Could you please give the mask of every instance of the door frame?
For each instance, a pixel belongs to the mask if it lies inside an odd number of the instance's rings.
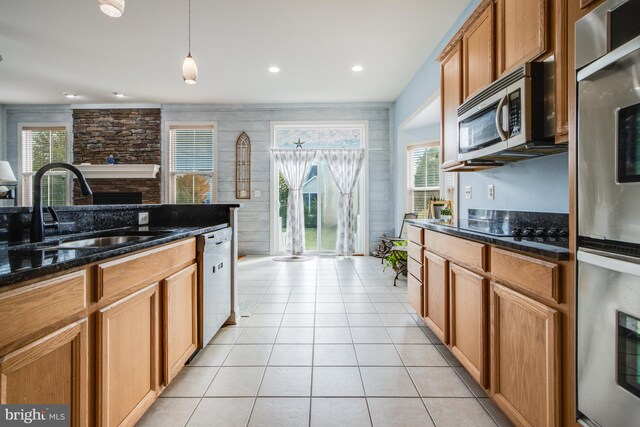
[[[360,210],[363,239],[363,253],[367,255],[369,244],[369,214],[368,210],[369,202],[369,120],[351,121],[342,121],[338,120],[332,121],[307,121],[299,120],[297,121],[270,121],[270,148],[275,148],[275,128],[278,126],[295,126],[312,128],[323,127],[354,127],[359,126],[363,127],[363,147],[365,150],[365,158],[363,168],[360,175],[360,191],[363,196]],[[272,157],[269,153],[270,175],[270,203],[269,207],[270,225],[270,255],[277,255],[283,253],[278,251],[278,241],[279,237],[278,222],[278,217],[275,213],[278,201],[278,170]],[[321,254],[318,247],[318,255]]]

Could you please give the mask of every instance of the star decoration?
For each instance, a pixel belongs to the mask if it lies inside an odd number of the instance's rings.
[[[298,148],[302,148],[302,145],[306,142],[301,141],[301,140],[299,137],[297,142],[293,142],[297,149]]]

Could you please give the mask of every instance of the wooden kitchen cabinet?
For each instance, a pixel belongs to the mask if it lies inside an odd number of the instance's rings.
[[[561,376],[559,371],[560,361],[560,345],[559,341],[560,313],[556,310],[536,301],[502,285],[491,283],[491,317],[490,321],[492,354],[490,366],[491,374],[491,395],[498,404],[516,424],[524,426],[560,426],[560,405],[559,396]]]
[[[548,45],[548,26],[549,0],[497,0],[497,13],[498,17],[497,30],[499,53],[499,76],[528,61],[534,60],[547,51]]]
[[[36,341],[14,351],[0,358],[0,404],[70,404],[71,425],[75,427],[90,425],[88,418],[88,336],[87,319],[82,319],[58,330]]]
[[[438,337],[443,343],[447,344],[449,339],[449,287],[448,283],[449,275],[449,262],[445,259],[429,251],[424,251],[424,296],[425,300],[424,307],[424,321]]]
[[[97,329],[96,333],[97,347],[97,419],[100,427],[133,426],[154,401],[159,391],[159,317],[158,284],[153,284],[97,312]]]
[[[494,46],[494,7],[493,3],[489,3],[486,9],[482,13],[473,23],[464,34],[462,40],[462,49],[464,58],[463,67],[464,98],[465,100],[472,94],[489,84],[494,80],[495,59]]]
[[[459,41],[441,62],[441,113],[442,117],[441,122],[441,168],[446,169],[455,166],[460,163],[457,158],[459,149],[458,147],[457,126],[457,109],[461,103],[463,94],[462,55],[462,43]]]
[[[466,269],[454,264],[450,264],[449,294],[450,304],[450,319],[449,338],[451,351],[479,384],[486,388],[488,384],[488,309],[488,281],[483,277]]]
[[[176,273],[162,281],[163,297],[163,344],[164,382],[168,385],[181,369],[197,348],[198,340],[197,296],[197,269],[195,264]]]

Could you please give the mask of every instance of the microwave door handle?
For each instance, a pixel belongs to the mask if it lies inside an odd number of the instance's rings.
[[[503,109],[506,104],[508,100],[508,96],[506,94],[499,102],[497,108],[495,119],[495,124],[499,135],[502,141],[507,141],[508,137],[503,127],[503,121],[504,117],[503,113]]]

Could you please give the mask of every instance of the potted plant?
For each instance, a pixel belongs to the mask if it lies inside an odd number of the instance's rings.
[[[397,273],[398,269],[403,263],[406,264],[407,260],[407,251],[396,251],[392,249],[386,258],[386,262],[385,269],[390,266]],[[394,247],[408,247],[408,243],[407,239],[402,241],[397,241],[392,243]]]
[[[445,206],[441,209],[440,214],[440,218],[443,219],[448,220],[452,219],[453,213],[453,212],[450,206]]]

